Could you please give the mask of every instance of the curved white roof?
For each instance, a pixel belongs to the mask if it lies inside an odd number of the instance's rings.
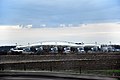
[[[46,41],[42,42],[34,44],[29,45],[29,46],[33,46],[44,45],[56,45],[69,46],[81,46],[83,45],[76,44],[72,42],[62,41]]]
[[[96,44],[75,44],[74,42],[60,41],[42,41],[44,42],[40,42],[32,44],[21,46],[16,46],[19,47],[27,47],[36,46],[47,45],[51,45],[58,46],[56,45],[67,46],[72,46],[76,47],[83,46],[99,46],[100,48],[100,45]]]
[[[16,46],[16,44],[0,44],[0,46]]]
[[[99,46],[100,47],[102,45],[98,44],[85,44],[82,46]]]

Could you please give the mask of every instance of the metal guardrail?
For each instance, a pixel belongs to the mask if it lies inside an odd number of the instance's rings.
[[[10,64],[17,63],[23,63],[36,62],[53,62],[66,61],[96,61],[100,59],[60,59],[56,60],[52,59],[53,60],[27,60],[15,61],[6,61],[0,62],[0,64],[5,64],[12,63]]]

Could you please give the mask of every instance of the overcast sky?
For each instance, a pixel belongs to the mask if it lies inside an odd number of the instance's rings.
[[[14,25],[15,24],[31,24],[36,25],[33,27],[39,27],[40,24],[45,24],[49,26],[53,25],[66,24],[79,24],[102,22],[115,22],[120,20],[120,0],[0,0],[0,24]]]
[[[23,44],[32,43],[40,41],[46,41],[53,40],[66,41],[79,42],[92,43],[96,42],[101,43],[109,43],[110,40],[113,43],[120,43],[120,0],[0,0],[0,44],[4,44],[11,43],[16,44],[14,43]],[[63,27],[57,26],[61,24],[72,24],[74,25],[69,27],[61,26]],[[26,29],[18,25],[28,25]],[[46,24],[47,26],[44,25]],[[42,27],[45,26],[44,28]]]
[[[0,26],[0,41],[1,45],[3,42],[4,44],[7,43],[14,44],[16,43],[25,45],[23,44],[31,43],[29,44],[43,41],[65,41],[76,42],[93,43],[98,42],[100,44],[109,44],[110,40],[112,43],[113,44],[120,44],[120,23],[95,23],[97,24],[93,23],[95,24],[82,24],[82,25],[78,27],[79,26],[75,27],[76,26],[72,27],[66,27],[50,28],[46,28],[48,27],[42,28],[24,28],[17,26],[19,25],[9,26],[10,25],[6,26]]]

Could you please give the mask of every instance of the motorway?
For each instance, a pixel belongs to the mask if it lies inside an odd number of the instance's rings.
[[[73,74],[60,72],[49,72],[45,71],[47,72],[42,71],[44,72],[29,71],[1,71],[0,74],[0,80],[118,80],[114,78],[111,78],[103,76],[88,75]]]
[[[80,79],[64,79],[64,78],[54,78],[54,77],[49,78],[49,77],[44,77],[43,79],[42,77],[24,77],[25,76],[13,77],[13,76],[2,77],[2,78],[0,78],[0,80],[80,80]],[[82,79],[81,80],[82,80]]]

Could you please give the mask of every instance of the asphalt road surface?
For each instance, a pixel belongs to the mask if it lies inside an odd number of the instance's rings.
[[[100,76],[94,76],[86,75],[88,76],[84,75],[71,74],[65,73],[51,72],[34,72],[28,71],[30,72],[24,71],[26,72],[22,71],[23,72],[17,71],[11,71],[13,72],[9,71],[2,71],[4,72],[0,72],[0,80],[116,80],[118,79],[106,77],[102,76],[104,77]]]
[[[1,77],[0,80],[81,80],[79,79],[68,79],[62,78],[58,78],[50,77],[52,78],[46,77],[38,77],[40,78],[36,77],[26,77],[22,76],[16,77],[11,76],[7,76],[5,77]]]

